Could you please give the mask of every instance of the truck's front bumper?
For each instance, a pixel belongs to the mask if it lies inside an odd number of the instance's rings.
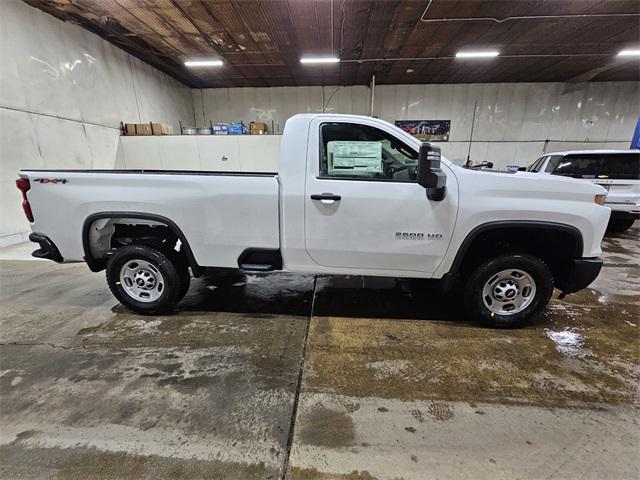
[[[55,244],[45,235],[38,233],[31,233],[29,236],[29,240],[39,244],[40,248],[32,252],[32,256],[37,258],[48,259],[52,260],[59,263],[64,260]]]
[[[602,268],[603,264],[603,260],[599,257],[585,258],[572,259],[569,263],[561,278],[556,280],[556,287],[561,290],[564,294],[573,293],[585,288],[589,285],[596,279]]]

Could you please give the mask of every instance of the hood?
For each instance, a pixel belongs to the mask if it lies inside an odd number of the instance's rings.
[[[587,182],[582,181],[569,177],[554,175],[540,175],[535,172],[515,172],[513,175],[517,177],[525,178],[535,180],[541,180],[544,182],[548,182],[547,185],[552,186],[556,186],[560,188],[566,187],[578,191],[584,190],[594,195],[599,194],[605,194],[607,193],[606,189],[596,184],[590,183],[589,187],[597,187],[595,188],[590,188],[582,189],[581,186],[586,185]]]
[[[594,196],[598,194],[606,194],[606,190],[602,186],[561,176],[541,175],[529,172],[507,172],[484,170],[472,170],[459,167],[455,167],[455,173],[458,180],[464,187],[473,190],[487,191],[509,197],[544,198],[553,197],[559,199],[575,200],[579,198],[593,203]]]

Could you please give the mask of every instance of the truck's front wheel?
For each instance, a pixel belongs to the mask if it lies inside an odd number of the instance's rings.
[[[144,314],[160,314],[171,310],[182,298],[186,293],[184,275],[181,274],[180,265],[173,261],[162,252],[147,245],[128,245],[117,250],[107,263],[106,275],[108,284],[113,294],[124,306],[133,311]]]
[[[541,312],[548,303],[553,291],[553,280],[551,271],[542,260],[528,255],[510,254],[488,260],[476,268],[470,276],[466,284],[464,300],[467,313],[470,317],[479,319],[482,323],[494,327],[511,327],[517,325]]]

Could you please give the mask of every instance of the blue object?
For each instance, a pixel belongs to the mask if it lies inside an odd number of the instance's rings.
[[[630,146],[630,149],[640,149],[640,117],[639,115],[637,122]]]
[[[213,134],[216,135],[227,135],[229,132],[229,126],[226,124],[217,123],[219,124],[214,124],[212,127]]]
[[[228,131],[229,135],[244,135],[248,133],[247,129],[243,124],[234,122],[229,125],[229,127]]]

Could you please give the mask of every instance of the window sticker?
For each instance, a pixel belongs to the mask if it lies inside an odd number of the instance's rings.
[[[375,141],[330,141],[327,145],[329,160],[329,172],[332,174],[343,174],[350,175],[359,173],[368,174],[382,172],[382,146],[381,142]]]

